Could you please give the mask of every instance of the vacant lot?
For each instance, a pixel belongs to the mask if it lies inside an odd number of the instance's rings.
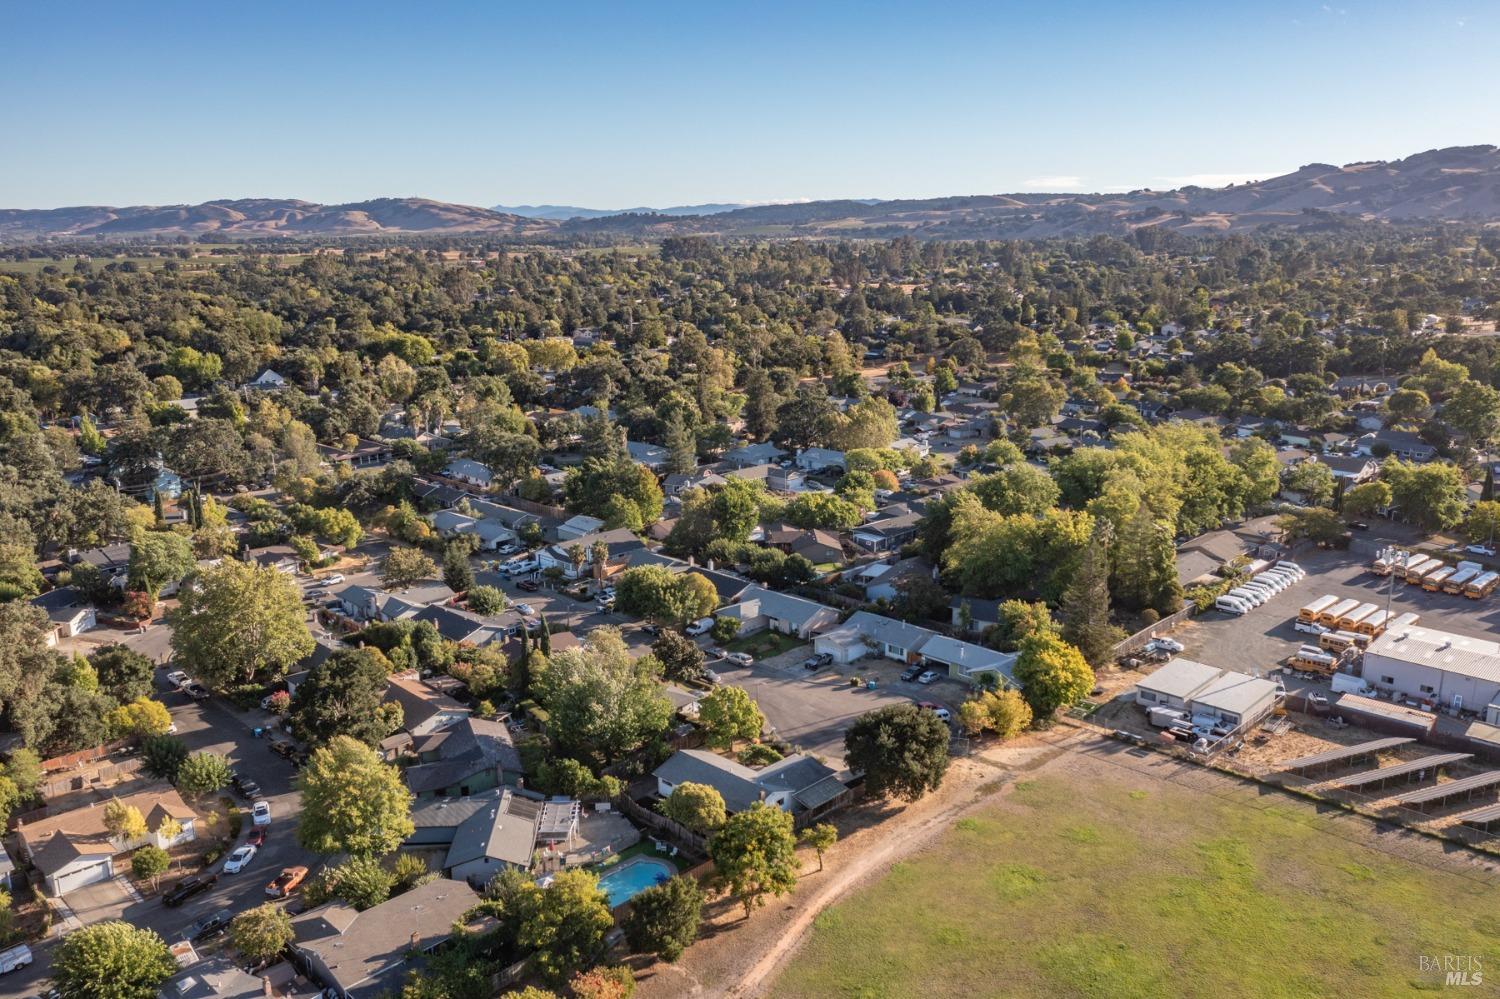
[[[1410,833],[1382,832],[1363,820],[1323,815],[1304,802],[1233,783],[1227,778],[1102,745],[1088,752],[1067,754],[1008,789],[996,805],[959,822],[933,846],[820,916],[806,945],[768,994],[779,996],[1202,996],[1405,995],[1442,984],[1421,970],[1422,955],[1471,956],[1500,963],[1500,918],[1493,913],[1494,876],[1486,864],[1451,854]]]

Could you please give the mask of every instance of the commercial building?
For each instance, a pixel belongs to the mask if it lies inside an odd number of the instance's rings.
[[[1500,643],[1422,627],[1410,626],[1389,630],[1371,642],[1364,655],[1363,678],[1368,685],[1383,692],[1396,692],[1412,700],[1433,706],[1482,712],[1487,705],[1500,702]]]

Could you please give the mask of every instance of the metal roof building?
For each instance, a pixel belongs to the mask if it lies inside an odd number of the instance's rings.
[[[1397,691],[1413,699],[1458,708],[1481,711],[1488,704],[1500,701],[1500,643],[1417,626],[1393,627],[1369,644],[1364,657],[1363,678],[1376,689]]]

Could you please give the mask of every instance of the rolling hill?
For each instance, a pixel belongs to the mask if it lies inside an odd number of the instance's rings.
[[[222,200],[193,205],[0,210],[0,239],[12,241],[57,237],[270,236],[354,236],[366,234],[490,234],[507,237],[615,235],[639,238],[685,235],[847,237],[888,238],[901,235],[937,239],[1030,238],[1126,233],[1147,226],[1189,233],[1223,233],[1277,226],[1308,228],[1342,224],[1350,220],[1500,222],[1500,147],[1480,145],[1426,151],[1400,160],[1331,165],[1315,163],[1283,176],[1222,188],[1186,187],[1169,191],[1138,190],[1120,194],[1022,193],[886,201],[840,200],[742,207],[716,204],[610,214],[568,206],[529,206],[498,210],[413,198],[382,199],[341,205],[322,205],[291,199]]]

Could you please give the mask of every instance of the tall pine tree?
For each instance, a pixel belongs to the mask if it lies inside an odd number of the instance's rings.
[[[1182,589],[1177,577],[1175,548],[1170,527],[1154,518],[1146,502],[1142,501],[1131,515],[1122,522],[1118,539],[1114,546],[1112,591],[1122,606],[1135,610],[1153,608],[1161,614],[1173,613],[1182,606]]]
[[[689,423],[679,410],[669,419],[665,433],[664,442],[670,453],[667,470],[671,473],[686,474],[693,472],[697,466],[696,437]]]
[[[1116,644],[1124,637],[1124,630],[1110,623],[1109,550],[1112,537],[1112,526],[1108,520],[1100,518],[1096,521],[1092,537],[1079,565],[1061,601],[1062,633],[1065,640],[1078,647],[1091,666],[1098,667],[1110,661]]]

